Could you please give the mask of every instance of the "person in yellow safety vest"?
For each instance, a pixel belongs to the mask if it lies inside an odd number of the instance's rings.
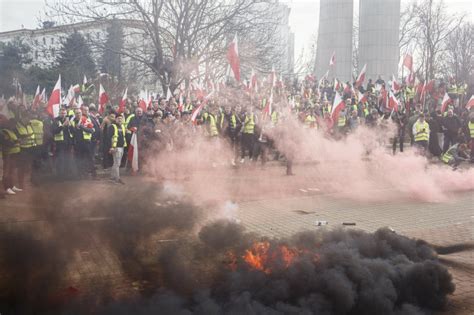
[[[42,161],[45,155],[43,143],[44,143],[44,125],[42,121],[37,118],[30,119],[30,125],[33,130],[35,142],[35,146],[33,150],[33,154],[32,159],[33,157],[32,168],[32,184],[38,184],[38,173],[42,166]]]
[[[455,99],[457,98],[457,86],[455,82],[453,82],[448,85],[448,87],[447,92],[450,98]]]
[[[114,122],[109,126],[110,130],[109,134],[111,134],[111,147],[109,152],[113,157],[113,165],[111,169],[111,180],[120,184],[124,184],[120,177],[120,167],[122,159],[124,152],[124,148],[127,147],[126,137],[126,129],[123,123],[124,122],[124,118],[122,114],[116,115],[116,117]]]
[[[1,132],[2,144],[3,172],[3,176],[2,180],[4,189],[7,195],[14,195],[18,192],[23,191],[14,185],[15,178],[14,174],[18,178],[18,171],[19,156],[21,152],[20,142],[15,131],[15,122],[12,118],[11,120],[6,122],[2,123],[2,128]]]
[[[304,122],[305,128],[315,128],[317,125],[317,121],[315,113],[314,115],[314,110],[310,110],[308,114],[306,116]]]
[[[271,119],[273,126],[277,125],[279,120],[279,116],[280,116],[277,108],[275,107],[274,107],[272,112],[271,115]]]
[[[470,157],[471,163],[474,163],[474,114],[471,114],[467,126],[468,128],[470,153]]]
[[[25,177],[31,178],[31,172],[34,150],[36,145],[35,140],[35,135],[31,126],[29,123],[30,115],[26,113],[24,113],[21,118],[16,124],[16,131],[18,138],[20,142],[21,151],[19,156],[18,167],[18,179],[19,189],[25,189]]]
[[[52,130],[54,146],[54,160],[56,175],[60,180],[66,179],[66,177],[70,175],[70,159],[71,161],[70,151],[72,143],[72,135],[69,129],[70,125],[70,121],[67,116],[67,112],[66,108],[62,107],[59,111],[59,116],[54,119],[52,126]]]
[[[424,151],[426,151],[428,147],[430,130],[429,128],[429,124],[425,121],[425,116],[422,112],[422,114],[420,114],[418,119],[414,124],[412,130],[412,131],[414,138],[414,144],[418,147]]]
[[[89,172],[93,174],[93,161],[90,159],[91,155],[91,145],[90,145],[94,128],[92,123],[89,118],[83,115],[81,109],[76,109],[74,119],[70,123],[70,131],[73,135],[74,157],[78,170],[78,174],[79,178],[83,178],[87,177]]]
[[[463,143],[459,144],[459,143],[452,146],[442,155],[441,160],[445,163],[452,166],[454,170],[455,169],[456,169],[462,161],[467,161],[469,160],[467,154],[467,148],[466,144]]]
[[[187,113],[192,113],[192,112],[194,108],[193,104],[192,103],[190,98],[186,98],[186,99],[183,110],[184,111],[189,112]]]
[[[253,156],[253,153],[255,141],[255,127],[258,122],[256,116],[253,111],[253,107],[247,107],[245,114],[243,123],[242,127],[241,146],[241,163],[244,163],[247,150],[249,153],[249,159],[251,160]]]
[[[205,118],[208,123],[208,135],[211,137],[215,137],[219,136],[219,129],[218,125],[220,125],[219,116],[217,115],[219,111],[215,108],[214,108],[210,110],[210,113],[208,113],[206,118]]]

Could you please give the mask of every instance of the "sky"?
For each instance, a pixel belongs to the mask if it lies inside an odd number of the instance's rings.
[[[295,60],[297,61],[303,50],[307,55],[311,50],[311,45],[313,42],[317,29],[319,14],[319,0],[280,0],[289,5],[291,9],[290,18],[290,26],[295,35]],[[0,32],[18,29],[23,27],[28,28],[37,28],[39,24],[39,19],[45,7],[45,0],[0,0]],[[471,22],[474,22],[474,0],[443,0],[452,13],[457,12],[466,13]],[[402,7],[414,0],[401,0]],[[355,0],[355,6],[357,8],[359,0]]]

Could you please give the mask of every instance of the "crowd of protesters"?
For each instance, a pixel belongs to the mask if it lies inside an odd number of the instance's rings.
[[[474,162],[474,107],[467,107],[468,93],[466,85],[453,82],[433,81],[428,84],[421,83],[417,86],[402,86],[395,88],[396,82],[384,81],[380,76],[374,83],[371,79],[363,86],[307,76],[304,80],[285,84],[281,82],[267,86],[259,92],[247,86],[239,87],[224,87],[207,95],[204,90],[183,91],[168,99],[159,96],[149,102],[135,101],[123,108],[110,103],[101,114],[95,104],[62,106],[57,117],[51,118],[43,108],[34,111],[26,104],[20,103],[13,99],[4,103],[11,117],[0,116],[0,142],[3,161],[3,191],[0,196],[18,194],[27,188],[27,182],[37,185],[44,174],[50,174],[57,181],[97,178],[97,171],[99,167],[109,170],[111,182],[124,184],[120,176],[120,169],[130,172],[134,171],[128,158],[132,135],[136,136],[139,153],[139,170],[146,169],[147,160],[163,150],[178,150],[192,144],[196,133],[208,137],[210,141],[221,141],[230,147],[233,155],[229,162],[233,167],[260,160],[265,163],[270,155],[277,160],[287,160],[287,175],[292,175],[292,161],[298,158],[298,153],[291,149],[279,147],[278,140],[285,138],[285,125],[290,117],[295,117],[304,128],[319,130],[326,137],[337,141],[363,125],[376,130],[393,121],[397,130],[393,137],[393,154],[404,151],[407,141],[423,154],[434,157],[456,168],[462,161]],[[336,95],[340,95],[345,105],[335,117],[333,108]],[[389,103],[390,92],[400,102],[395,107]],[[442,103],[444,94],[449,94],[450,104],[445,108]],[[215,161],[209,161],[213,166]]]

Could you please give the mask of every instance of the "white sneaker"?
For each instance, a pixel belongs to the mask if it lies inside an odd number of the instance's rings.
[[[21,192],[24,190],[19,188],[18,188],[15,186],[11,189],[15,192]]]
[[[242,164],[246,161],[245,160],[244,158],[240,160],[241,165]]]
[[[9,187],[6,191],[6,194],[11,195],[15,195],[16,193],[10,188]]]

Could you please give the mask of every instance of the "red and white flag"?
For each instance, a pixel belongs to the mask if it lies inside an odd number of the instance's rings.
[[[329,62],[329,66],[331,66],[335,65],[336,60],[335,57],[335,51],[334,51],[331,57]]]
[[[204,99],[198,107],[192,112],[191,119],[191,120],[194,124],[197,118],[197,117],[200,113],[207,102],[208,98],[212,95],[213,95],[214,91],[212,91],[212,92],[205,96]]]
[[[272,65],[272,69],[269,77],[269,81],[271,85],[271,87],[275,87],[276,85],[277,78],[276,77],[276,72],[274,66],[275,65]]]
[[[389,93],[388,108],[395,112],[398,112],[399,106],[399,102],[396,98],[393,92],[391,90]]]
[[[342,97],[339,92],[336,91],[334,100],[333,105],[331,111],[331,117],[334,123],[335,122],[336,122],[339,116],[340,111],[345,107],[345,103],[342,98]]]
[[[411,55],[410,54],[406,54],[403,61],[403,66],[407,68],[410,72],[411,74],[413,71],[413,59]]]
[[[184,106],[183,98],[183,94],[184,93],[180,92],[178,100],[178,110],[180,113],[183,112]]]
[[[41,98],[40,102],[47,102],[46,91],[44,87],[43,90],[42,89],[40,100]]]
[[[363,83],[365,79],[366,71],[367,64],[365,64],[362,69],[357,79],[355,84],[356,88],[360,87]]]
[[[59,75],[58,79],[52,92],[48,101],[47,105],[46,110],[49,115],[54,118],[58,117],[59,113],[59,110],[61,102],[61,75]]]
[[[66,104],[68,106],[73,106],[75,102],[74,95],[75,97],[75,93],[72,85],[71,85],[66,96],[63,101],[63,104]]]
[[[448,93],[445,92],[445,94],[443,98],[441,108],[441,112],[444,113],[447,109],[449,104],[452,104],[453,101],[452,100],[449,96]]]
[[[368,100],[368,94],[369,93],[365,92],[362,97],[359,101],[359,103],[363,103],[362,104],[367,102]]]
[[[36,110],[39,105],[39,104],[41,101],[40,87],[38,84],[36,91],[34,99],[32,105],[32,110]]]
[[[240,65],[239,54],[238,49],[237,34],[236,34],[233,40],[230,44],[227,53],[227,58],[230,66],[234,74],[235,79],[239,82],[240,82]]]
[[[102,85],[103,84],[100,84],[99,91],[99,110],[98,110],[101,115],[104,113],[105,109],[105,107],[109,99],[109,98]]]
[[[125,109],[127,102],[127,97],[128,87],[127,87],[121,100],[119,104],[119,107],[118,111],[119,113],[123,113],[125,110]]]
[[[401,86],[396,80],[395,76],[393,74],[392,76],[392,83],[391,87],[394,92],[397,93],[401,90]]]
[[[78,97],[77,104],[79,108],[82,107],[82,106],[84,103],[82,98],[80,94]]]
[[[273,89],[272,88],[269,99],[267,99],[266,105],[262,113],[263,115],[263,119],[267,118],[265,117],[270,117],[272,113],[273,94]]]
[[[250,84],[250,89],[256,92],[258,92],[258,88],[257,79],[256,72],[255,74],[253,67],[251,71]]]
[[[415,83],[415,74],[412,72],[410,72],[408,76],[406,78],[405,82],[407,86],[413,86]]]
[[[88,82],[86,75],[84,75],[83,80],[83,85],[86,85]]]
[[[138,143],[137,134],[134,132],[132,135],[128,150],[128,157],[127,155],[128,160],[131,164],[131,168],[134,173],[135,173],[139,170],[138,163]]]
[[[473,94],[466,105],[466,108],[469,109],[473,108],[474,106],[474,96]]]

